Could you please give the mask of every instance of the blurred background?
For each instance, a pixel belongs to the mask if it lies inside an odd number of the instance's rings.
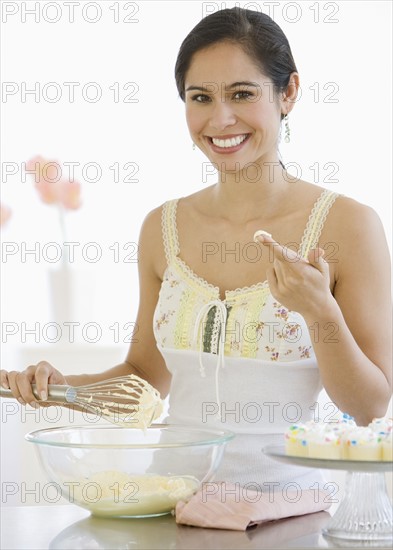
[[[123,361],[131,338],[138,339],[135,322],[138,305],[137,244],[141,223],[148,212],[170,198],[184,196],[216,181],[214,172],[198,149],[193,151],[184,116],[184,105],[178,96],[174,79],[174,66],[180,43],[202,17],[220,8],[238,5],[270,14],[287,35],[301,78],[301,96],[290,116],[291,142],[280,146],[282,157],[291,174],[351,197],[374,208],[382,219],[387,235],[391,236],[391,78],[391,3],[387,1],[291,2],[128,2],[122,1],[80,2],[72,9],[63,2],[15,2],[2,2],[2,176],[1,199],[3,210],[1,276],[2,368],[18,371],[45,358],[65,373],[96,372]],[[42,503],[45,480],[30,445],[23,440],[24,433],[47,425],[98,421],[63,409],[34,410],[9,400],[1,400],[1,470],[3,506]],[[61,166],[61,177],[80,183],[80,206],[70,209],[44,203],[34,185],[34,175],[26,174],[26,163],[38,155]],[[75,253],[67,268],[62,261],[71,248]],[[328,399],[321,394],[322,405]]]

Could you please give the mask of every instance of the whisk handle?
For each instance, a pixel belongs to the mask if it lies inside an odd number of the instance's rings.
[[[65,403],[72,403],[76,401],[77,395],[77,390],[73,386],[62,385],[48,384],[48,401],[55,401]],[[0,396],[13,398],[14,397],[11,390],[0,387]],[[38,400],[42,400],[39,395],[35,384],[32,384],[32,393]]]

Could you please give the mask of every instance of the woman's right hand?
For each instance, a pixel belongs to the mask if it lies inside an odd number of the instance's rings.
[[[49,363],[45,361],[41,361],[36,365],[32,365],[20,372],[16,371],[12,371],[0,370],[0,383],[3,388],[7,389],[11,389],[14,397],[23,405],[27,403],[36,409],[39,405],[48,406],[55,403],[47,402],[48,391],[47,384],[56,384],[67,385],[67,381],[65,377]],[[35,397],[32,391],[31,384],[36,384],[38,393],[40,396],[40,401]]]

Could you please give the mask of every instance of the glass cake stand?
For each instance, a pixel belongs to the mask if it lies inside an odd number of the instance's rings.
[[[325,536],[348,541],[364,542],[368,546],[377,546],[381,543],[385,544],[393,541],[393,510],[387,491],[384,472],[392,472],[393,462],[383,461],[362,461],[321,459],[286,455],[284,446],[268,446],[262,450],[267,456],[282,462],[305,467],[343,470],[347,470],[346,478],[345,495],[337,510],[328,523],[326,527],[322,532]]]

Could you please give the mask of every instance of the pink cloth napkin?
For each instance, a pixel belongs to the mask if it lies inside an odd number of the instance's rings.
[[[280,490],[271,493],[241,487],[239,484],[232,484],[224,482],[211,483],[203,483],[201,488],[187,502],[179,501],[176,506],[175,513],[177,523],[208,528],[239,530],[245,530],[251,526],[283,518],[308,514],[324,510],[330,507],[329,494],[323,491],[305,490],[292,491]]]

